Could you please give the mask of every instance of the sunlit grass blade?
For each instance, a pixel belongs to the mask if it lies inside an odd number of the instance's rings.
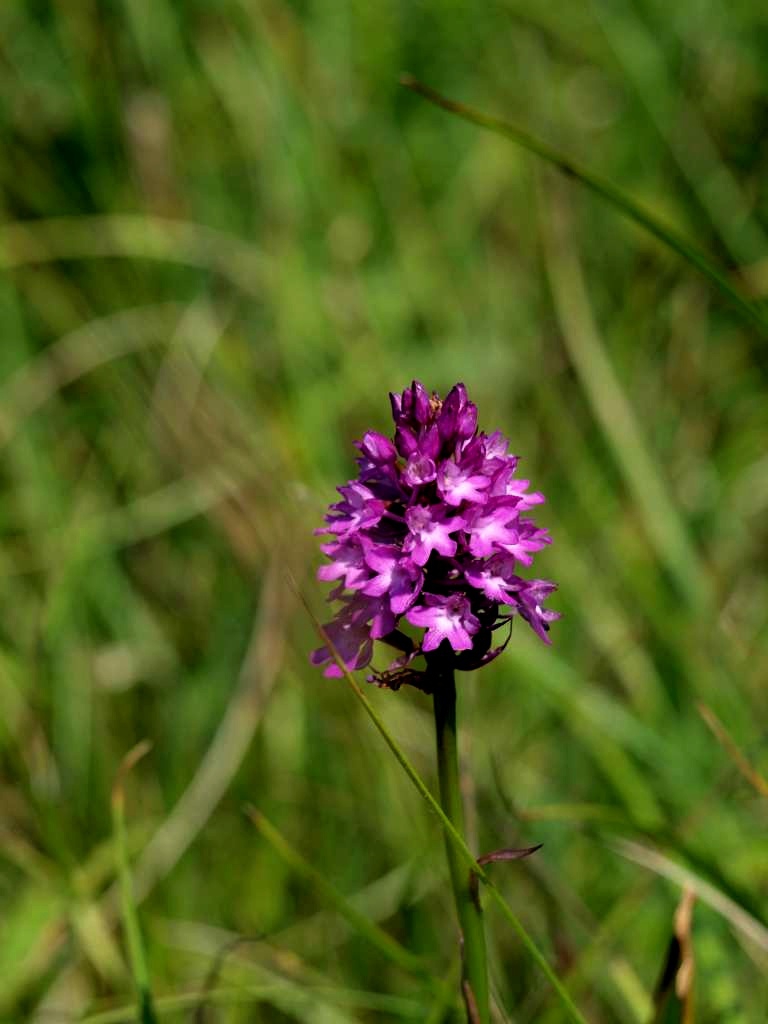
[[[480,866],[463,838],[453,825],[384,722],[344,663],[331,639],[317,619],[304,597],[299,593],[300,598],[313,622],[319,635],[331,654],[351,689],[400,765],[419,793],[438,818],[446,834],[470,870],[483,884],[502,915],[513,928],[530,957],[537,965],[553,987],[570,1019],[581,1024],[587,1024],[585,1019],[545,957],[518,917],[492,882],[484,869]]]
[[[404,947],[362,913],[315,867],[298,851],[260,811],[253,807],[247,807],[246,812],[260,834],[289,866],[312,885],[360,935],[367,939],[379,952],[401,968],[413,973],[424,974],[427,968],[424,960]]]
[[[672,860],[654,848],[630,840],[618,839],[609,844],[618,854],[635,863],[647,868],[659,876],[664,877],[683,888],[687,887],[693,890],[702,903],[706,904],[728,921],[730,925],[756,946],[764,954],[768,954],[768,927],[719,889],[688,868]],[[768,959],[761,957],[767,967]]]
[[[423,1020],[420,1004],[404,997],[384,996],[374,992],[338,989],[330,986],[302,988],[274,975],[275,980],[262,983],[218,987],[206,992],[192,991],[161,997],[156,1000],[156,1010],[159,1018],[175,1020],[188,1019],[179,1017],[182,1012],[196,1009],[203,997],[213,1006],[222,1011],[227,1008],[234,1013],[239,1009],[237,1020],[255,1020],[253,1008],[249,1014],[245,1008],[263,1005],[265,1013],[269,1007],[275,1007],[281,1016],[310,1024],[353,1024],[364,1014],[379,1014],[378,1019]],[[136,1024],[135,1006],[122,1006],[92,1013],[77,1019],[78,1024]],[[354,1018],[348,1010],[357,1013]]]
[[[248,295],[259,297],[264,266],[261,255],[254,246],[232,235],[201,224],[169,218],[121,214],[45,218],[34,221],[5,224],[0,232],[0,267],[5,270],[63,260],[80,259],[124,258],[175,263],[216,271]]]
[[[112,816],[123,924],[127,941],[131,967],[138,998],[138,1019],[141,1024],[156,1024],[157,1020],[152,996],[144,946],[139,923],[128,856],[125,825],[124,796],[124,785],[126,776],[141,758],[149,752],[151,744],[146,739],[135,746],[125,757],[119,768],[112,791]]]
[[[439,107],[477,126],[504,137],[542,158],[569,177],[575,179],[647,231],[693,266],[712,282],[729,301],[733,307],[750,326],[768,336],[768,318],[733,286],[722,271],[715,266],[708,257],[684,238],[608,181],[593,173],[527,131],[496,117],[485,114],[461,103],[448,98],[409,75],[403,75],[400,81],[403,85]]]

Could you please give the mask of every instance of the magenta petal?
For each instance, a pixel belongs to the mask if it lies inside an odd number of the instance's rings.
[[[473,403],[469,402],[461,412],[457,415],[456,430],[459,438],[467,439],[472,437],[477,427],[477,408]]]
[[[414,452],[409,458],[402,476],[409,486],[414,487],[428,483],[434,480],[437,474],[435,463],[432,459],[418,452]]]
[[[440,644],[444,638],[443,635],[434,630],[430,630],[426,635],[422,643],[422,650],[425,652],[429,652],[435,650]]]
[[[372,655],[372,644],[367,628],[338,619],[325,625],[324,630],[343,663],[352,671],[369,665]],[[314,650],[310,656],[313,664],[320,665],[331,662],[324,674],[336,676],[341,674],[327,645]]]
[[[458,622],[450,627],[445,636],[454,650],[458,651],[471,649],[472,645],[471,639],[468,633]]]
[[[391,545],[385,545],[375,544],[364,537],[363,542],[364,558],[369,567],[377,572],[382,573],[391,571],[399,559],[401,553],[398,547]]]
[[[402,395],[399,393],[394,393],[390,392],[389,396],[390,400],[392,415],[394,421],[397,423],[402,413]]]
[[[381,596],[389,591],[391,586],[391,576],[387,573],[382,573],[369,581],[360,588],[362,593],[368,596]]]
[[[473,503],[486,501],[484,491],[488,489],[491,482],[488,477],[473,473],[471,469],[465,469],[450,460],[443,463],[438,475],[438,490],[441,496],[450,506],[457,506],[465,501]]]
[[[514,576],[514,558],[505,555],[492,558],[484,562],[480,561],[470,563],[465,569],[465,577],[470,584],[482,592],[488,599],[501,604],[509,603],[510,591],[515,589],[518,578]]]
[[[412,624],[418,626],[430,626],[437,614],[436,609],[421,607],[422,606],[413,608],[407,613],[406,618]]]
[[[505,436],[498,431],[484,438],[485,457],[488,460],[506,459],[509,443]]]
[[[396,568],[392,575],[390,591],[391,610],[396,615],[402,615],[414,602],[422,589],[423,574],[405,561]]]
[[[416,607],[406,613],[406,618],[414,625],[427,627],[427,633],[422,642],[422,650],[428,652],[437,648],[443,639],[447,639],[455,651],[467,650],[472,647],[471,635],[479,631],[480,623],[472,612],[469,601],[461,595],[446,596],[426,595],[427,604]]]
[[[412,414],[415,420],[422,425],[428,422],[430,410],[430,398],[427,391],[421,382],[417,381],[413,381],[411,388],[412,398]]]
[[[383,435],[375,431],[369,431],[364,436],[362,440],[359,444],[360,449],[374,462],[387,462],[394,461],[397,456],[397,451],[392,441]]]
[[[422,436],[419,441],[419,451],[423,456],[432,460],[438,459],[441,447],[441,439],[437,427],[433,424]]]
[[[413,431],[406,427],[401,426],[397,428],[395,436],[395,445],[398,452],[401,456],[407,458],[418,452],[418,441]]]
[[[396,619],[394,614],[388,606],[382,606],[381,610],[375,616],[371,624],[371,639],[380,639],[386,636],[395,628]]]

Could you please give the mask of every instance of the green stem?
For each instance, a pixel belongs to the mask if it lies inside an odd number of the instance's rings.
[[[451,843],[468,870],[482,881],[489,896],[497,905],[500,911],[513,928],[531,957],[545,975],[556,992],[569,1018],[577,1024],[587,1024],[585,1017],[581,1014],[557,975],[520,920],[472,854],[463,837],[432,793],[390,731],[343,661],[331,638],[320,624],[303,595],[296,590],[309,616],[314,623],[320,637],[332,653],[335,661],[353,693],[414,786],[441,823],[447,842]]]
[[[487,1024],[490,1020],[486,945],[480,900],[470,889],[470,874],[463,858],[450,838],[446,836],[446,850],[452,886],[462,937],[462,984],[470,1024]],[[453,669],[438,662],[431,662],[430,669],[433,679],[434,706],[440,798],[444,812],[459,834],[463,836],[463,813],[458,764],[456,722],[456,694]],[[474,1002],[474,1015],[469,995],[469,989]]]

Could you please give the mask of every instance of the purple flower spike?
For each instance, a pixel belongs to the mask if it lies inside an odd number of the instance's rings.
[[[395,429],[393,439],[369,430],[358,443],[359,478],[340,488],[341,500],[331,505],[322,531],[333,538],[320,547],[330,560],[317,571],[320,579],[337,583],[330,599],[343,602],[335,618],[325,628],[329,643],[312,653],[312,663],[325,666],[326,676],[340,676],[331,645],[347,669],[354,670],[370,665],[375,640],[382,640],[399,652],[386,671],[373,670],[370,680],[395,689],[407,681],[429,692],[429,677],[414,667],[414,659],[437,652],[459,669],[475,669],[498,657],[507,642],[493,644],[494,630],[519,616],[547,644],[550,625],[560,615],[543,607],[556,585],[545,580],[527,580],[518,575],[518,567],[531,565],[534,554],[550,543],[549,534],[521,514],[544,501],[543,494],[528,491],[529,481],[516,477],[517,457],[508,453],[508,441],[502,434],[477,432],[477,407],[469,401],[464,384],[455,384],[444,401],[415,381],[401,393],[390,395]],[[415,640],[411,626],[425,631]]]

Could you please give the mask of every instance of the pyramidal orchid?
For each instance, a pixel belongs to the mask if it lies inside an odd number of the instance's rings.
[[[418,655],[438,651],[458,669],[469,670],[489,663],[506,645],[496,642],[495,631],[519,617],[547,644],[550,623],[560,616],[543,605],[556,586],[546,580],[525,578],[520,573],[531,566],[534,554],[551,542],[547,530],[538,528],[527,513],[545,499],[516,474],[518,457],[508,453],[508,441],[499,433],[478,432],[476,406],[468,400],[464,384],[456,384],[443,401],[417,381],[404,391],[390,395],[394,422],[393,439],[371,430],[359,441],[358,478],[339,488],[342,499],[331,505],[322,532],[333,538],[321,548],[331,561],[319,569],[318,578],[338,583],[330,595],[342,603],[334,619],[323,628],[349,670],[371,666],[375,640],[382,640],[400,653],[384,670],[371,670],[369,680],[396,690],[405,681],[431,693],[431,675],[411,667]],[[342,675],[328,645],[313,652],[312,659],[329,677]],[[404,621],[416,630],[403,630]]]
[[[358,443],[358,478],[338,488],[341,499],[330,506],[324,527],[315,532],[331,537],[321,548],[330,561],[318,570],[319,579],[336,583],[329,597],[341,604],[335,616],[322,630],[327,643],[312,653],[312,661],[332,677],[343,675],[341,665],[350,670],[369,668],[368,681],[396,690],[406,682],[433,696],[440,801],[455,830],[463,835],[463,812],[457,753],[455,669],[472,670],[491,662],[505,648],[515,619],[523,619],[546,644],[550,625],[560,614],[543,607],[556,585],[546,580],[522,576],[551,537],[527,514],[545,498],[517,475],[518,457],[509,453],[504,435],[478,431],[476,406],[468,400],[464,384],[456,384],[443,401],[416,380],[404,392],[390,395],[394,425],[393,438],[371,430]],[[475,875],[470,880],[465,863],[448,835],[446,853],[461,932],[462,988],[469,1024],[491,1024],[485,934]],[[371,668],[375,641],[381,641],[399,653],[384,669]],[[525,856],[538,847],[501,853]],[[508,636],[499,644],[495,632],[506,627]],[[415,667],[421,655],[426,668]]]

